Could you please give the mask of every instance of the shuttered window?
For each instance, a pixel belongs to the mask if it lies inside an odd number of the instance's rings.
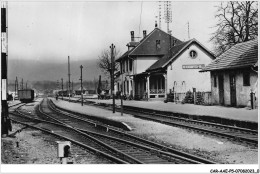
[[[129,70],[132,71],[132,63],[133,63],[132,59],[129,59]]]
[[[243,85],[246,86],[250,86],[250,72],[246,71],[244,72],[243,73]]]
[[[217,87],[217,76],[215,75],[213,75],[214,85],[214,87]]]

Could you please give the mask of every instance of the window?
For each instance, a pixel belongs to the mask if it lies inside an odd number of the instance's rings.
[[[128,58],[126,61],[126,72],[128,72]]]
[[[118,81],[117,86],[117,91],[122,91],[120,89],[120,85]]]
[[[129,59],[129,70],[132,71],[132,66],[133,60],[131,59]]]
[[[124,60],[122,61],[123,73],[125,72],[125,65]]]
[[[124,91],[123,89],[125,95],[126,93],[126,81],[124,81]]]
[[[160,40],[156,40],[156,49],[160,49],[161,48],[160,45]]]
[[[195,50],[191,50],[189,54],[190,57],[192,58],[196,58],[197,56],[197,52]]]
[[[129,93],[129,81],[127,81],[127,93]]]
[[[250,86],[250,72],[246,71],[244,72],[243,73],[243,85],[246,86]]]
[[[120,63],[120,69],[121,75],[123,71],[122,70],[122,60]]]
[[[214,87],[217,87],[217,76],[215,75],[213,75],[214,81]]]

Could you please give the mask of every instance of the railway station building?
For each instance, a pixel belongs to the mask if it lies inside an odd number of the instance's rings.
[[[120,63],[120,74],[115,85],[115,91],[122,91],[126,95],[132,95],[136,99],[162,99],[166,98],[167,94],[174,91],[176,93],[184,93],[195,88],[200,91],[210,91],[210,72],[200,73],[199,71],[210,63],[215,59],[214,55],[205,47],[195,39],[184,42],[176,38],[156,27],[150,34],[146,35],[146,31],[143,31],[143,38],[138,42],[135,41],[134,32],[131,30],[131,42],[127,43],[128,50],[120,57],[116,61]]]
[[[205,72],[211,72],[211,82],[212,102],[213,104],[229,106],[240,107],[251,106],[251,93],[254,95],[255,105],[257,108],[258,88],[258,40],[256,39],[246,42],[237,44],[225,52],[207,66],[200,71]]]

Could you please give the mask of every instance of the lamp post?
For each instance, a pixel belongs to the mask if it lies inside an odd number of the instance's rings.
[[[81,81],[81,104],[83,107],[83,91],[82,78],[82,72],[83,66],[82,65],[80,66],[81,72],[81,76],[79,80]]]
[[[113,43],[110,47],[111,51],[111,88],[113,100],[113,113],[115,113],[115,101],[114,86],[114,49],[115,47]]]

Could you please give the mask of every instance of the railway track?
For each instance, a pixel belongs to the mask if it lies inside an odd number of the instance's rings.
[[[83,144],[81,144],[78,142],[74,141],[67,136],[64,136],[61,134],[54,132],[49,124],[43,120],[39,120],[31,118],[29,116],[21,115],[17,113],[11,113],[11,120],[19,124],[25,125],[24,129],[29,127],[38,130],[42,131],[44,135],[43,136],[47,137],[49,142],[55,145],[57,141],[66,141],[70,140],[72,144],[71,153],[72,151],[72,156],[75,160],[76,161],[87,160],[88,162],[89,163],[96,164],[96,162],[104,164],[118,164],[124,163],[124,162],[109,156],[105,155],[101,152],[95,149],[91,149]],[[57,126],[57,124],[53,123],[55,126]],[[50,136],[45,136],[48,135]]]
[[[104,145],[108,146],[112,152],[113,150],[120,159],[125,160],[129,163],[140,163],[165,164],[163,163],[172,164],[199,164],[204,163],[211,164],[215,162],[185,153],[145,140],[138,137],[132,136],[127,134],[122,131],[117,130],[109,126],[91,121],[74,114],[69,114],[62,111],[56,109],[52,104],[47,102],[45,99],[40,106],[39,111],[44,115],[48,115],[59,123],[75,129],[86,134],[85,136]]]
[[[8,108],[20,107],[26,105],[28,103],[22,103],[21,102],[11,105],[9,105]]]
[[[246,145],[252,146],[254,148],[258,146],[258,131],[234,126],[230,126],[217,123],[208,122],[199,120],[195,120],[186,118],[182,118],[174,115],[168,115],[159,113],[155,113],[155,112],[148,109],[137,108],[133,107],[125,107],[124,105],[124,113],[130,114],[136,117],[140,118],[154,121],[173,126],[178,127],[184,128],[189,130],[193,130],[197,132],[202,133],[213,136],[218,136],[216,137],[227,139],[236,143]],[[99,107],[105,109],[112,110],[112,109],[111,105],[107,104],[102,104],[98,105],[91,102],[86,101],[83,103],[90,105]],[[120,108],[118,107],[117,106],[116,111],[120,112]],[[79,101],[72,101],[75,102],[81,102]]]
[[[106,159],[110,161],[110,163],[123,164],[127,164],[127,162],[120,159],[116,157],[111,155],[111,152],[94,141],[90,140],[91,139],[86,138],[85,133],[81,133],[78,131],[70,127],[57,123],[30,117],[31,115],[25,116],[27,115],[21,115],[18,113],[11,113],[11,118],[14,122],[25,125],[32,128],[42,131],[46,133],[51,134],[57,137],[59,141],[63,140],[70,141],[73,143],[78,151],[76,150],[78,153],[80,148],[84,151],[85,150],[93,152],[96,155],[101,156]],[[84,152],[75,155],[79,156],[78,155],[84,156]],[[56,142],[57,139],[52,140]]]

